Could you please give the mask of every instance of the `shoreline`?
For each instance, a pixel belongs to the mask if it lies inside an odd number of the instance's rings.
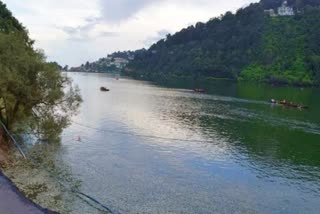
[[[2,213],[13,214],[18,214],[22,213],[27,214],[58,214],[57,212],[51,211],[40,206],[36,204],[29,199],[25,197],[22,193],[11,180],[5,175],[3,173],[0,168],[0,212]]]
[[[284,87],[303,88],[320,88],[320,85],[316,84],[291,83],[278,81],[256,81],[239,79],[223,78],[206,76],[202,76],[199,80],[206,81],[215,80],[228,81],[236,83],[240,83],[245,82],[255,84],[262,84],[274,87]],[[123,76],[129,78],[131,78],[135,80],[140,80],[145,81],[156,82],[160,80],[160,81],[166,79],[175,78],[179,79],[188,78],[193,78],[190,76],[169,76],[171,75],[164,77],[160,76],[159,78],[143,78],[131,76],[130,74],[124,72]],[[101,74],[114,74],[116,73],[108,72],[97,72],[77,71],[63,71],[61,72],[70,73],[80,73]]]
[[[24,195],[18,188],[14,182],[8,177],[3,173],[3,166],[10,164],[10,155],[9,155],[11,147],[7,144],[5,144],[3,139],[0,139],[0,213],[13,214],[22,214],[20,213],[29,214],[57,214],[59,213],[46,209],[35,203]]]

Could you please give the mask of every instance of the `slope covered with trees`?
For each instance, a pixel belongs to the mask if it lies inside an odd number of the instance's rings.
[[[17,124],[23,123],[23,127],[38,134],[40,137],[48,139],[53,138],[67,125],[69,116],[76,110],[81,101],[79,94],[77,89],[72,87],[71,80],[61,74],[56,63],[47,63],[44,54],[40,51],[33,48],[33,42],[29,37],[27,31],[11,13],[0,0],[0,120],[11,130],[17,129]]]
[[[202,77],[208,77],[249,80],[286,84],[308,85],[320,83],[320,0],[289,0],[288,5],[294,8],[295,16],[283,16],[271,17],[264,10],[272,9],[276,10],[284,2],[280,0],[263,0],[244,8],[240,9],[234,14],[229,12],[217,18],[212,19],[206,23],[198,23],[165,38],[152,45],[148,50],[137,53],[134,60],[129,65],[126,74],[139,78],[154,79],[165,76],[190,76],[195,78]]]
[[[120,51],[108,55],[107,57],[98,59],[98,61],[91,62],[91,63],[87,61],[86,63],[78,67],[74,67],[70,68],[70,70],[65,67],[64,70],[74,72],[95,72],[116,73],[121,71],[127,64],[128,62],[134,58],[134,54],[138,52],[138,51],[132,52],[134,51],[124,51],[120,52]]]

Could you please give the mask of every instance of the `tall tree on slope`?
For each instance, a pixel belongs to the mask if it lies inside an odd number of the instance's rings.
[[[10,131],[18,128],[17,124],[24,129],[35,132],[39,137],[52,140],[56,138],[63,128],[67,126],[70,118],[77,110],[81,102],[81,98],[77,87],[73,87],[71,80],[60,72],[59,68],[52,63],[47,63],[43,52],[33,48],[33,42],[28,36],[28,32],[12,15],[12,14],[0,0],[0,119]]]

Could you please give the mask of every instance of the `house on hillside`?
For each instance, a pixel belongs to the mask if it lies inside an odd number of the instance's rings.
[[[294,9],[293,8],[288,6],[288,2],[286,1],[284,1],[281,6],[277,8],[277,14],[274,9],[270,9],[263,11],[267,14],[272,17],[279,16],[291,16],[295,15]]]
[[[274,17],[278,15],[276,14],[274,9],[270,9],[269,10],[265,10],[263,11],[272,17]]]
[[[129,62],[128,60],[123,58],[117,57],[113,59],[115,60],[114,61],[113,64],[119,69],[121,69],[126,66]]]
[[[281,16],[293,16],[295,14],[293,8],[288,6],[288,5],[287,1],[284,1],[281,7],[278,8],[278,15]]]

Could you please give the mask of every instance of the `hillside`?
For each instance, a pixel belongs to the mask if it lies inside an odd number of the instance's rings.
[[[97,61],[91,62],[87,62],[78,67],[73,67],[68,70],[67,67],[69,66],[67,66],[63,69],[72,72],[106,72],[104,73],[120,72],[129,62],[130,61],[134,59],[134,55],[138,52],[128,51],[124,51],[122,52],[117,52],[110,54],[106,57],[105,58],[101,58]]]
[[[195,78],[208,77],[248,80],[283,84],[312,85],[320,83],[320,0],[290,0],[286,6],[293,9],[295,15],[277,15],[273,16],[267,12],[271,9],[277,13],[279,7],[283,4],[283,0],[264,0],[241,9],[234,14],[229,12],[219,17],[212,19],[206,23],[198,23],[194,26],[190,26],[153,44],[148,50],[137,53],[134,60],[129,63],[126,74],[138,78],[143,78],[152,80],[167,76],[190,76]]]

